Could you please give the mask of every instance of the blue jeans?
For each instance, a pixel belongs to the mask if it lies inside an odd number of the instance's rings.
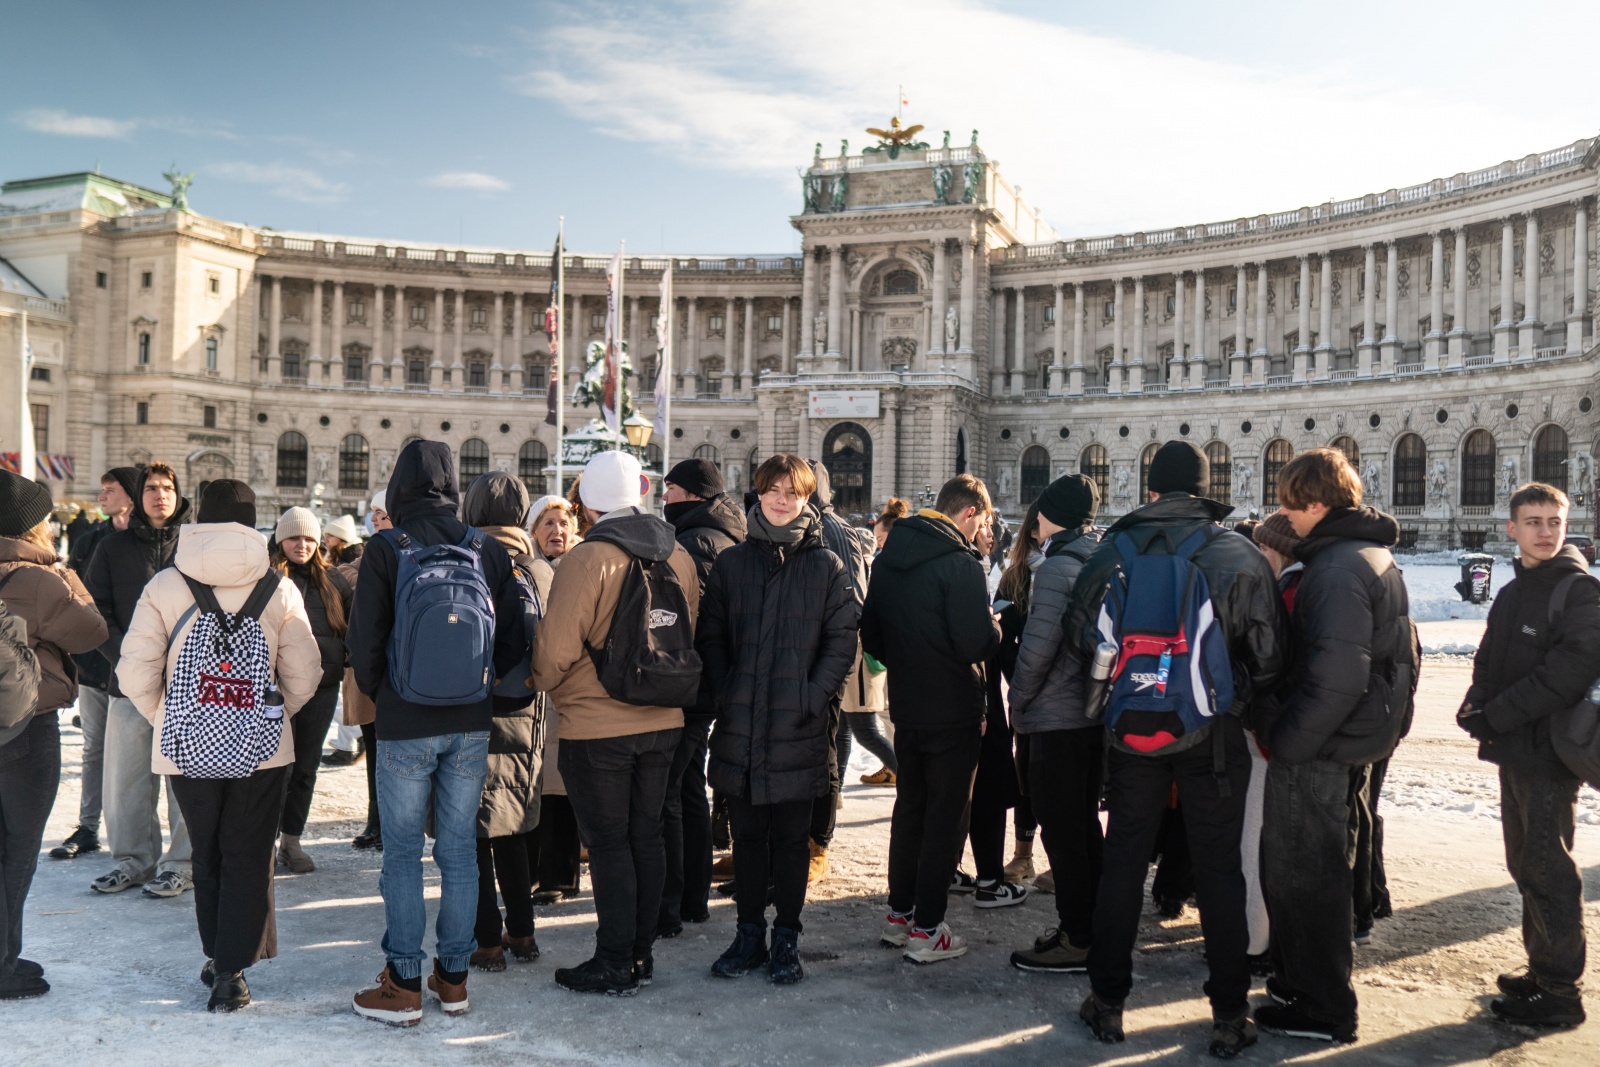
[[[476,823],[485,776],[488,735],[486,731],[397,741],[379,740],[376,754],[378,803],[385,837],[380,889],[385,905],[386,931],[381,944],[394,975],[410,980],[421,976],[426,919],[421,862],[425,841],[424,831],[431,800],[435,837],[433,856],[441,877],[441,896],[436,925],[437,958],[443,970],[465,972],[476,943],[474,935],[478,889]]]

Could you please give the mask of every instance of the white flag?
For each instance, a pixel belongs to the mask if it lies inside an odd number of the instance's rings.
[[[671,349],[674,306],[672,288],[672,260],[669,260],[660,284],[660,307],[657,322],[657,333],[659,344],[659,354],[654,393],[655,412],[654,417],[654,434],[661,439],[664,447],[668,428],[668,417],[672,376],[671,363]]]
[[[605,321],[605,345],[601,408],[603,420],[614,436],[621,434],[622,380],[620,353],[622,334],[620,317],[623,273],[622,253],[620,249],[613,257],[607,273],[607,309]]]

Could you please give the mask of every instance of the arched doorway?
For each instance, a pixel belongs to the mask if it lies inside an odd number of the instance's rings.
[[[870,436],[864,428],[854,423],[838,423],[827,432],[823,444],[823,461],[831,481],[833,507],[842,515],[864,513],[872,509],[871,465],[872,461],[872,444]]]

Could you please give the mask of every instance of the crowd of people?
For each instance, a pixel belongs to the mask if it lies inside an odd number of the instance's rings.
[[[711,974],[799,983],[807,887],[824,878],[853,737],[883,763],[862,781],[895,788],[881,941],[920,965],[961,957],[968,945],[947,919],[952,894],[995,909],[1052,891],[1056,925],[1010,957],[1020,971],[1087,975],[1080,1017],[1099,1041],[1120,1042],[1149,867],[1163,915],[1198,904],[1213,1020],[1209,1052],[1232,1058],[1268,1032],[1344,1044],[1358,1034],[1353,948],[1390,912],[1378,805],[1387,761],[1408,729],[1422,659],[1394,549],[1398,523],[1362,501],[1362,481],[1340,451],[1313,448],[1282,468],[1275,515],[1227,528],[1200,449],[1172,440],[1149,465],[1149,500],[1101,530],[1097,484],[1083,474],[1058,477],[996,544],[996,514],[982,480],[958,473],[923,510],[892,499],[869,532],[832,509],[826,467],[791,453],[765,459],[738,500],[710,462],[688,459],[665,473],[664,518],[646,511],[640,463],[620,450],[590,459],[570,494],[531,500],[522,480],[494,471],[461,488],[448,445],[414,440],[401,451],[365,525],[290,507],[266,530],[244,482],[211,481],[191,506],[168,464],[109,470],[102,481],[103,522],[78,529],[58,557],[47,489],[0,472],[0,1000],[47,993],[44,967],[21,956],[23,907],[61,775],[59,710],[74,708],[83,734],[83,785],[75,832],[49,855],[65,861],[107,852],[112,864],[91,889],[193,899],[212,1011],[248,1005],[247,968],[276,952],[273,875],[316,870],[302,843],[321,765],[366,761],[369,815],[354,847],[382,850],[383,970],[351,999],[356,1014],[399,1026],[421,1021],[425,993],[450,1015],[469,1011],[468,973],[536,960],[535,906],[577,894],[585,854],[595,913],[593,956],[553,972],[566,990],[629,996],[653,981],[653,943],[709,919],[713,891],[733,895],[737,922]],[[1578,778],[1555,753],[1550,717],[1582,700],[1600,671],[1600,584],[1562,537],[1569,503],[1559,489],[1534,482],[1510,498],[1516,578],[1497,595],[1458,721],[1500,771],[1508,867],[1522,895],[1528,968],[1501,976],[1493,1013],[1518,1024],[1578,1025],[1585,954],[1581,880],[1572,853]],[[432,967],[426,969],[423,854],[429,837],[440,886]],[[1267,1003],[1248,1001],[1255,976],[1266,977]],[[334,752],[321,748],[338,714]]]

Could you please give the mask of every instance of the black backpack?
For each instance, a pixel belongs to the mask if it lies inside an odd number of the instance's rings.
[[[1549,726],[1551,741],[1557,755],[1569,771],[1593,787],[1600,790],[1600,707],[1590,701],[1587,693],[1574,705],[1552,714]],[[1596,581],[1594,577],[1586,573],[1570,574],[1560,580],[1553,591],[1548,611],[1548,623],[1553,634],[1571,587],[1579,581]]]
[[[694,647],[694,633],[687,598],[669,560],[648,561],[632,555],[604,646],[598,649],[585,644],[602,685],[611,698],[634,706],[683,708],[693,706],[698,696],[702,662]]]

